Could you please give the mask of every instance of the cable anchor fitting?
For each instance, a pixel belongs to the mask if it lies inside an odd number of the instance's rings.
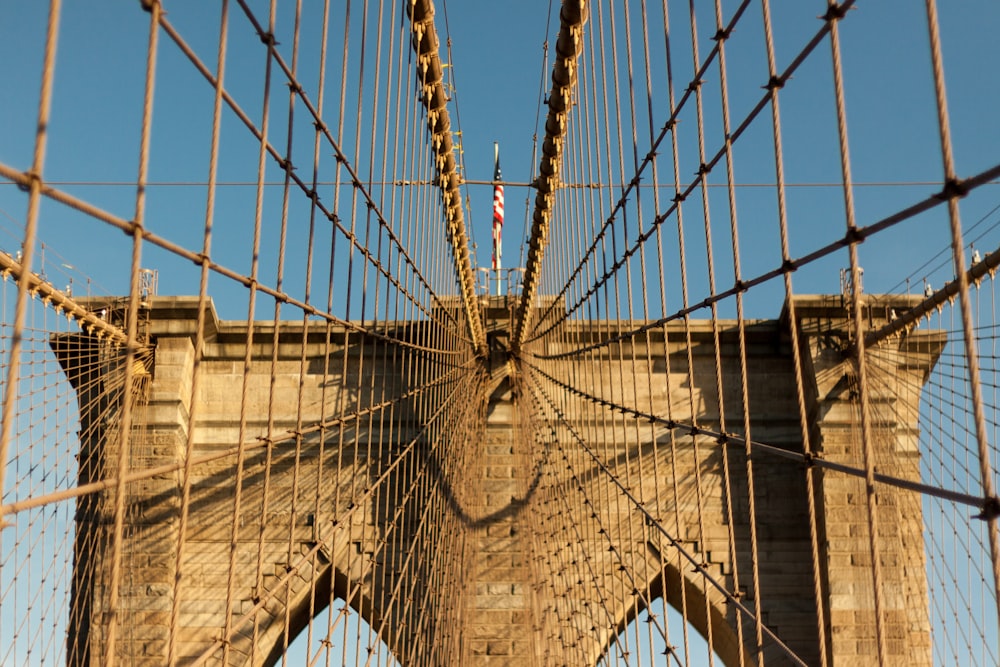
[[[829,5],[826,13],[818,18],[826,22],[830,22],[843,19],[846,15],[848,7],[834,3]]]
[[[259,38],[262,43],[266,46],[271,48],[275,47],[278,43],[273,33],[268,31],[263,31],[259,33]]]
[[[985,498],[981,510],[981,512],[972,518],[989,521],[1000,517],[1000,499],[996,496]]]
[[[764,88],[773,92],[775,90],[783,88],[785,84],[785,79],[778,75],[774,75],[770,77],[768,82]]]
[[[946,201],[955,198],[963,198],[969,193],[969,188],[964,180],[956,178],[951,178],[946,181],[942,191],[936,197],[942,201]]]

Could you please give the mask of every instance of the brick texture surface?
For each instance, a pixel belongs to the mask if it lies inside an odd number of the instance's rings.
[[[265,665],[280,650],[286,613],[295,619],[293,631],[307,622],[313,589],[349,598],[370,618],[378,618],[378,603],[396,583],[391,566],[402,562],[409,535],[387,550],[377,547],[396,508],[392,499],[352,509],[345,500],[363,490],[388,454],[361,422],[341,425],[321,444],[316,437],[301,440],[299,479],[293,483],[294,449],[255,447],[261,435],[295,428],[295,397],[303,387],[307,423],[341,403],[348,412],[378,399],[349,387],[381,387],[391,397],[407,386],[390,361],[325,365],[320,338],[307,342],[307,374],[300,373],[301,335],[289,324],[272,374],[270,335],[256,340],[246,401],[244,483],[235,551],[231,553],[236,455],[221,456],[193,471],[189,520],[180,569],[176,566],[182,473],[165,473],[130,487],[120,611],[123,627],[114,650],[130,665],[163,665],[175,595],[180,596],[177,647],[181,661],[195,658],[228,627],[235,629],[229,652],[231,664]],[[469,529],[464,554],[433,553],[409,594],[420,600],[441,569],[467,556],[466,589],[447,634],[460,646],[461,664],[486,666],[564,664],[568,654],[596,661],[640,607],[634,600],[663,596],[676,607],[683,592],[694,627],[712,634],[716,650],[727,664],[738,664],[740,650],[734,610],[691,569],[665,535],[651,528],[601,473],[580,477],[558,462],[585,460],[578,444],[568,437],[551,443],[543,485],[535,477],[539,454],[518,416],[526,405],[500,364],[494,364],[498,381],[487,405],[484,440],[467,444],[475,473],[455,500]],[[801,465],[754,454],[760,590],[752,590],[745,458],[740,447],[729,448],[731,522],[719,445],[705,436],[670,438],[666,431],[644,428],[621,440],[623,418],[587,404],[566,417],[608,461],[629,452],[638,465],[630,488],[679,543],[750,608],[759,599],[767,625],[810,664],[819,662],[814,575],[819,577],[826,643],[831,665],[875,664],[874,601],[865,484],[854,476],[814,473],[821,572],[813,573],[805,474]],[[155,364],[128,457],[136,469],[182,460],[190,434],[195,457],[239,446],[245,324],[210,321],[203,357],[194,359],[192,303],[176,298],[154,307]],[[732,326],[723,323],[720,337],[724,400],[717,397],[711,327],[694,322],[689,355],[680,327],[619,348],[591,370],[567,366],[556,371],[620,403],[719,429],[725,405],[728,430],[742,423],[737,340]],[[802,297],[796,302],[804,361],[803,374],[813,447],[824,459],[863,467],[856,371],[844,352],[850,342],[840,298]],[[931,655],[920,504],[915,494],[879,486],[875,519],[882,570],[882,602],[891,665],[930,665]],[[868,365],[879,391],[866,398],[878,415],[872,439],[879,471],[915,480],[919,475],[916,427],[920,388],[943,345],[932,331],[885,343]],[[753,322],[748,328],[749,405],[754,439],[801,452],[802,440],[787,320]],[[73,600],[74,630],[87,646],[70,664],[100,665],[109,570],[110,491],[79,505]],[[383,637],[399,656],[409,655],[423,628],[417,615],[383,629]],[[97,479],[117,463],[117,452],[82,443],[80,480]],[[395,442],[406,442],[421,418],[418,414],[400,417]],[[266,530],[257,530],[267,459],[270,464]],[[601,324],[583,324],[578,339],[600,335]],[[195,364],[202,374],[194,404],[190,400]],[[293,502],[294,489],[310,489],[310,503]],[[264,598],[256,629],[245,620]],[[778,651],[766,644],[767,663],[782,664]],[[556,524],[579,530],[555,541]],[[753,631],[747,625],[742,642],[752,656]],[[315,498],[319,465],[329,477]],[[594,622],[596,607],[606,608],[610,617]],[[266,420],[272,402],[279,407],[270,428]],[[695,489],[696,447],[702,488]],[[680,479],[675,495],[664,480]],[[698,497],[705,510],[704,522],[697,517]],[[582,498],[600,499],[601,507],[588,506]],[[606,524],[619,534],[600,534]],[[229,581],[231,557],[237,578]]]

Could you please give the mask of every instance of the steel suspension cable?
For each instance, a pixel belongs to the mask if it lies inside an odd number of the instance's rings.
[[[651,520],[653,518],[622,481],[602,463],[596,453],[589,449],[576,432],[569,424],[541,387],[533,386],[533,390],[538,392],[541,398],[547,402],[550,408],[555,411],[559,420],[563,422],[570,434],[588,453],[601,470],[639,512]],[[650,525],[657,529],[698,573],[702,575],[705,581],[728,599],[729,603],[739,609],[741,613],[752,615],[752,611],[747,608],[736,598],[719,582],[715,580],[693,556],[685,550],[676,537],[670,535],[660,524],[652,521]],[[777,645],[788,658],[797,664],[806,665],[803,661],[790,650],[770,629],[765,627],[764,632],[768,635],[769,639]]]
[[[542,149],[543,156],[537,179],[538,189],[529,240],[529,250],[521,296],[512,334],[512,349],[517,352],[525,339],[527,322],[537,289],[555,191],[558,186],[562,145],[567,126],[567,116],[572,105],[573,91],[576,84],[576,64],[578,59],[583,27],[587,20],[587,4],[574,0],[564,3],[560,11],[560,30],[556,45],[556,55],[553,72],[553,87],[549,96],[549,111],[546,123],[546,134]]]
[[[61,6],[60,0],[50,0],[46,31],[44,60],[31,171],[26,175],[25,184],[29,189],[29,198],[23,244],[23,255],[20,262],[25,272],[30,272],[36,240],[41,194],[41,188],[48,132]],[[7,388],[17,387],[20,368],[20,356],[28,291],[28,281],[21,281],[18,285],[8,357],[6,384]],[[0,493],[4,489],[11,439],[12,426],[16,403],[16,391],[7,391],[4,396],[0,429]],[[6,524],[0,514],[0,530]]]
[[[215,211],[215,193],[214,183],[217,176],[224,76],[227,50],[229,7],[228,0],[222,0],[220,13],[217,58],[208,172],[208,183],[202,243],[196,326],[194,345],[194,361],[190,389],[189,419],[194,422],[198,415],[198,394],[203,368],[202,354],[204,345],[208,279],[208,266],[205,260],[210,257],[213,224]],[[176,589],[171,605],[166,661],[172,667],[178,662],[177,648],[180,616],[180,602],[183,596],[182,580],[185,548],[190,510],[194,446],[194,429],[189,429],[184,447],[179,517],[174,565]],[[107,651],[112,654],[116,648],[114,642],[108,642]]]
[[[965,271],[964,247],[958,200],[962,190],[955,167],[944,75],[936,2],[927,0],[925,4],[926,8],[942,159],[955,274],[957,278],[968,370],[968,378],[976,430],[981,480],[984,497],[994,496],[994,471],[989,454],[988,434],[986,429],[977,348],[974,335],[968,281]],[[994,597],[997,608],[997,621],[1000,628],[1000,523],[997,511],[987,517],[990,551],[993,568]]]

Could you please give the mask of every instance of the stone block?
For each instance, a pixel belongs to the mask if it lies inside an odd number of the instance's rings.
[[[486,478],[508,479],[513,477],[513,467],[509,465],[488,465],[486,468]]]
[[[526,609],[526,601],[524,595],[508,595],[484,594],[486,595],[475,595],[475,604],[478,609],[507,610]]]
[[[262,651],[281,634],[287,598],[306,599],[309,582],[324,567],[336,568],[336,585],[359,595],[360,605],[375,613],[405,566],[409,579],[390,596],[405,603],[388,622],[408,621],[402,644],[431,626],[427,605],[465,604],[463,609],[449,608],[449,628],[435,628],[437,641],[464,635],[463,653],[475,665],[528,665],[537,645],[555,665],[564,663],[561,646],[593,645],[594,659],[637,591],[680,568],[700,603],[704,583],[666,540],[658,536],[565,431],[548,451],[550,465],[523,507],[511,501],[525,496],[537,451],[516,441],[511,426],[520,407],[502,390],[492,400],[486,433],[466,452],[435,450],[436,470],[423,467],[428,448],[404,459],[395,473],[414,495],[374,504],[370,498],[346,514],[343,509],[396,455],[369,452],[380,436],[368,428],[398,429],[415,437],[419,418],[406,415],[402,426],[381,412],[328,434],[324,481],[315,480],[315,439],[303,446],[299,498],[314,512],[313,489],[322,485],[321,516],[307,526],[304,510],[291,522],[292,439],[274,447],[268,516],[261,518],[263,449],[251,447],[244,475],[244,507],[239,522],[234,620],[254,607],[259,526],[266,525],[263,535],[265,582],[260,594],[275,593],[257,615],[259,648],[251,647],[249,623],[235,634],[233,651]],[[731,531],[743,589],[751,582],[745,469],[741,451],[729,449],[732,490],[724,488],[718,443],[699,436],[697,462],[691,438],[641,426],[615,412],[571,399],[568,418],[606,464],[682,542],[685,550],[731,584]],[[725,395],[716,397],[714,334],[707,325],[691,322],[694,388],[687,373],[687,335],[671,325],[669,342],[658,328],[650,340],[623,341],[594,355],[595,363],[551,362],[550,371],[602,396],[667,414],[667,389],[674,419],[689,421],[694,407],[700,424],[711,429],[723,404],[730,424],[741,426],[738,347],[733,332],[723,329],[721,355]],[[444,367],[429,359],[392,363],[369,341],[327,361],[315,339],[307,344],[307,371],[302,377],[294,323],[284,323],[278,363],[272,366],[270,324],[258,331],[248,388],[249,446],[265,433],[269,404],[280,407],[273,434],[283,438],[296,421],[284,407],[304,402],[307,423],[385,399]],[[801,471],[795,464],[755,456],[762,605],[770,624],[799,647],[813,640],[812,556]],[[820,535],[836,664],[870,664],[872,602],[863,481],[823,472],[813,475],[825,514]],[[221,632],[227,592],[235,458],[230,456],[197,468],[181,582],[182,656],[198,656]],[[768,323],[763,334],[749,338],[754,439],[800,449],[793,369],[777,323]],[[235,445],[244,372],[239,323],[206,346],[194,446],[199,454],[224,451]],[[807,359],[824,394],[811,398],[818,439],[827,453],[857,466],[860,460],[851,402],[836,392],[845,369],[839,349],[806,330]],[[190,338],[161,341],[148,420],[173,432],[135,455],[143,462],[176,459],[186,438],[185,388],[190,391],[192,352]],[[887,628],[893,650],[930,646],[925,624],[912,610],[927,607],[922,560],[885,552]],[[169,475],[142,521],[169,516],[165,529],[132,535],[132,575],[149,586],[172,586],[176,546],[177,476]],[[171,597],[162,589],[134,588],[124,593],[135,625],[152,646],[169,621]],[[884,535],[915,551],[922,549],[919,513],[914,532],[897,519],[904,496],[881,495],[878,521]],[[279,586],[289,564],[313,547],[318,531],[328,540],[320,555]],[[439,390],[393,407],[430,415]],[[895,450],[900,455],[915,446],[917,431],[898,425]],[[596,590],[621,595],[609,622]],[[656,351],[652,377],[644,359],[620,363],[618,356],[645,352]],[[344,457],[360,461],[336,472],[342,435]],[[512,518],[484,521],[481,517],[510,508]],[[441,502],[443,484],[451,486],[453,507]],[[880,456],[880,471],[903,465]],[[700,465],[701,489],[696,489],[692,469]],[[672,486],[676,478],[680,500],[675,507]],[[730,493],[734,512],[728,516],[725,493]],[[725,604],[714,589],[709,604]],[[672,353],[669,377],[663,353]]]
[[[515,528],[513,524],[509,522],[504,522],[495,524],[487,526],[487,535],[492,536],[510,536],[515,534]]]
[[[512,654],[512,646],[510,641],[505,641],[498,640],[494,641],[487,641],[486,654],[492,656],[507,656]]]

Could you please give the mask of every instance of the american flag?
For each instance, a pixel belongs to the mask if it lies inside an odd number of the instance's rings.
[[[493,211],[493,223],[492,228],[493,246],[492,269],[497,272],[501,267],[502,250],[501,241],[501,235],[504,218],[504,189],[501,183],[501,174],[498,144],[495,144],[495,161]]]

